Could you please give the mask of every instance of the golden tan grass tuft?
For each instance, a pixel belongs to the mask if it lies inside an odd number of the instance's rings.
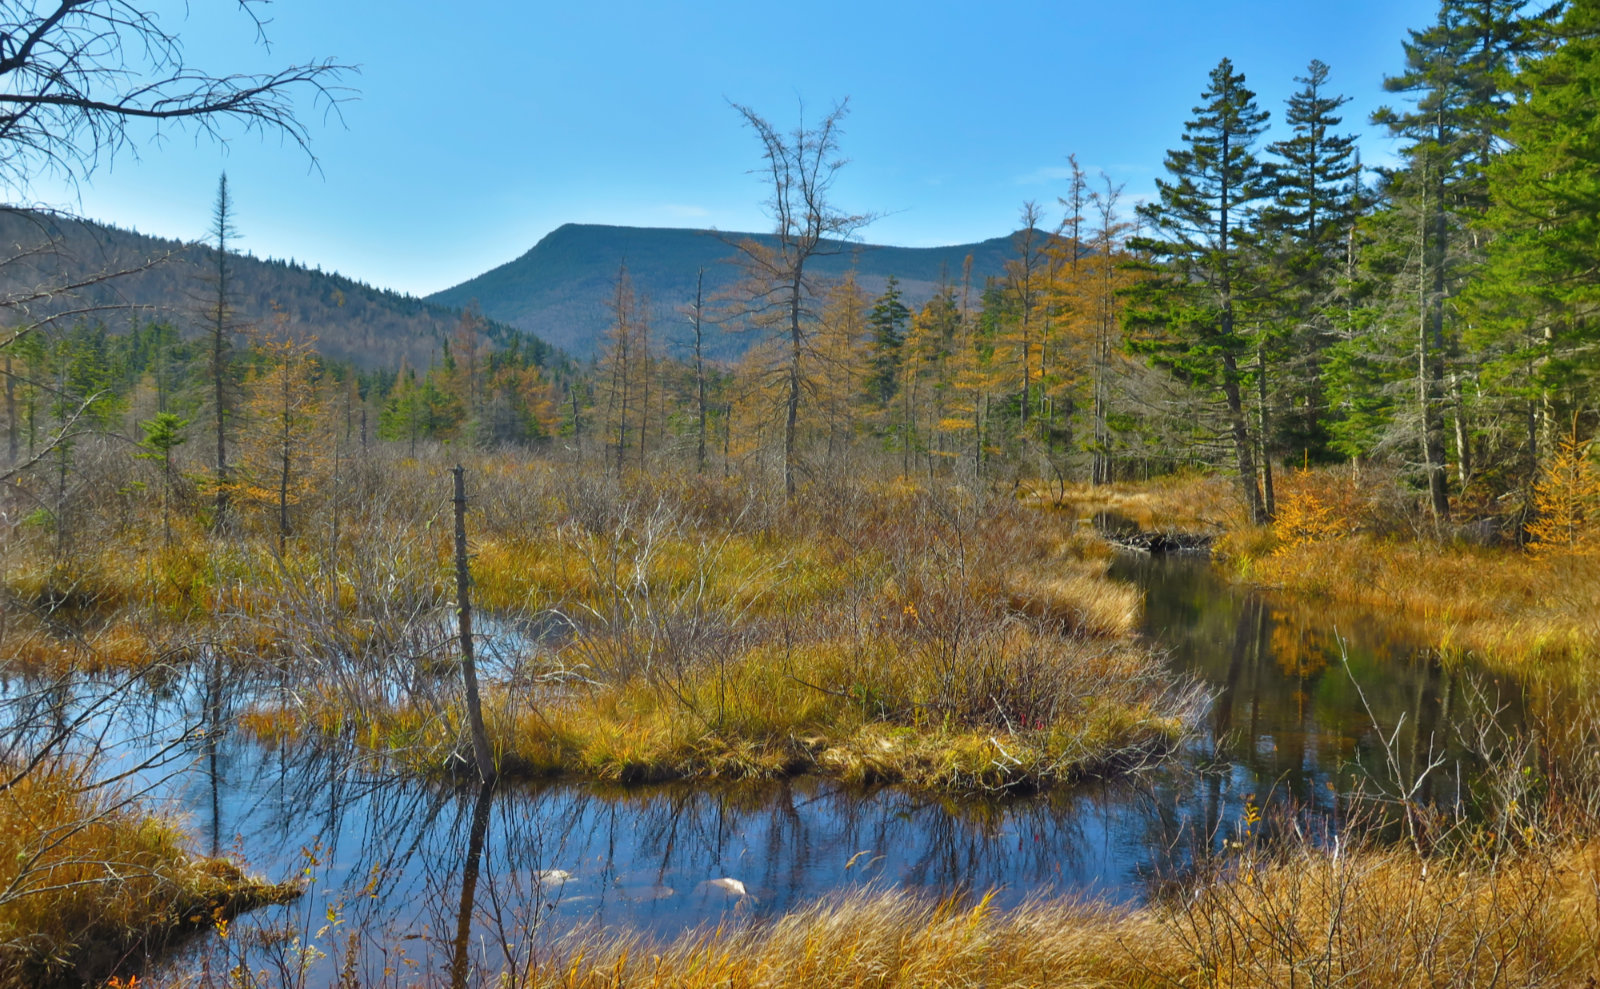
[[[299,895],[297,888],[270,885],[245,877],[227,861],[191,857],[185,849],[185,838],[171,823],[144,814],[136,805],[102,789],[84,790],[76,773],[35,770],[0,792],[0,985],[36,985],[106,977],[136,944],[158,944],[177,934],[223,922],[241,910]]]

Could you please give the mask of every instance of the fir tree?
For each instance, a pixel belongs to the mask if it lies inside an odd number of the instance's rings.
[[[897,392],[902,349],[910,311],[903,302],[898,280],[890,274],[884,293],[875,302],[868,316],[868,324],[871,330],[868,387],[869,394],[880,407],[887,407]]]
[[[1460,228],[1487,207],[1485,173],[1501,138],[1509,97],[1505,85],[1511,64],[1528,43],[1519,0],[1442,0],[1438,20],[1427,29],[1409,32],[1404,73],[1385,79],[1386,90],[1410,95],[1411,107],[1403,111],[1383,107],[1373,118],[1410,143],[1403,149],[1408,165],[1391,185],[1401,207],[1415,217],[1418,269],[1416,282],[1417,330],[1415,353],[1419,435],[1432,512],[1437,519],[1447,518],[1450,510],[1446,473],[1444,412],[1447,402],[1455,416],[1458,474],[1463,483],[1474,470],[1460,376],[1472,373],[1472,362],[1461,359],[1459,327],[1452,323],[1453,301],[1465,281],[1477,242]]]
[[[1497,235],[1489,248],[1486,267],[1471,291],[1487,320],[1476,340],[1488,348],[1486,372],[1508,396],[1525,404],[1527,476],[1539,473],[1541,456],[1553,453],[1555,424],[1584,399],[1582,390],[1600,371],[1595,311],[1600,310],[1600,91],[1600,10],[1593,4],[1574,4],[1546,30],[1544,51],[1524,64],[1516,82],[1524,95],[1505,115],[1508,150],[1491,163],[1486,174],[1490,202],[1485,224]]]
[[[1185,148],[1168,151],[1165,164],[1171,180],[1157,180],[1158,200],[1139,209],[1156,236],[1135,239],[1131,245],[1150,259],[1152,277],[1137,284],[1128,314],[1129,324],[1140,331],[1135,347],[1188,382],[1220,390],[1225,404],[1226,428],[1234,449],[1239,477],[1252,522],[1267,522],[1267,512],[1256,473],[1255,450],[1244,408],[1245,358],[1255,347],[1241,325],[1246,255],[1254,239],[1250,224],[1253,206],[1271,192],[1268,171],[1252,151],[1269,118],[1227,58],[1211,72],[1210,83],[1183,134]]]
[[[1360,168],[1354,137],[1336,132],[1342,121],[1337,111],[1349,98],[1327,93],[1328,66],[1314,59],[1304,75],[1296,79],[1303,87],[1288,99],[1285,115],[1292,136],[1267,147],[1281,162],[1274,170],[1273,202],[1263,211],[1261,264],[1273,291],[1274,341],[1281,351],[1273,362],[1280,380],[1286,381],[1286,408],[1278,429],[1287,448],[1325,459],[1328,446],[1322,376],[1324,353],[1333,340],[1329,312],[1347,261],[1352,223],[1355,219]]]

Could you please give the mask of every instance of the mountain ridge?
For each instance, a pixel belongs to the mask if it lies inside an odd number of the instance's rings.
[[[609,309],[619,268],[625,264],[651,318],[658,347],[681,352],[689,332],[681,308],[693,299],[697,272],[704,270],[706,299],[727,293],[741,275],[731,259],[740,239],[775,244],[774,236],[683,227],[662,228],[570,223],[559,226],[518,257],[446,290],[419,297],[381,288],[304,263],[229,252],[235,285],[231,303],[241,329],[266,329],[279,324],[290,334],[316,337],[318,349],[328,358],[369,370],[425,367],[437,359],[465,310],[475,303],[488,322],[488,336],[501,344],[520,334],[539,362],[596,356],[612,317]],[[92,284],[49,301],[56,309],[111,323],[123,318],[170,321],[189,334],[203,332],[203,311],[211,305],[204,273],[215,264],[214,248],[82,218],[29,210],[0,210],[0,301],[86,280]],[[869,297],[881,294],[890,275],[897,277],[906,305],[917,308],[946,283],[960,287],[967,257],[972,257],[971,290],[981,293],[986,277],[1002,275],[1014,234],[973,243],[921,249],[840,241],[838,252],[817,256],[807,270],[824,278],[838,278],[852,269]],[[752,344],[752,334],[713,332],[707,340],[707,356],[730,360]],[[140,270],[97,283],[94,274],[124,268]],[[36,320],[40,313],[20,314],[12,307],[11,322]]]
[[[618,272],[625,264],[636,291],[645,299],[658,338],[671,347],[682,335],[681,307],[693,300],[697,273],[705,270],[707,297],[727,291],[738,278],[737,266],[726,262],[737,253],[736,240],[776,243],[773,235],[691,228],[568,223],[557,227],[516,258],[456,285],[424,297],[426,301],[459,309],[475,303],[484,315],[532,334],[577,357],[593,357],[612,318],[608,309]],[[839,253],[816,257],[808,270],[825,277],[842,277],[851,267],[868,295],[880,295],[890,274],[897,278],[906,304],[916,308],[933,295],[942,281],[960,284],[966,257],[972,256],[972,288],[981,292],[984,278],[1003,274],[1005,260],[1013,254],[1012,234],[974,243],[925,248],[843,242]],[[713,352],[728,357],[749,344],[747,336],[727,335],[715,342]]]

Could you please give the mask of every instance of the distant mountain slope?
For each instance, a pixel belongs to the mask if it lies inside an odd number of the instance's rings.
[[[520,258],[427,298],[431,302],[458,308],[475,300],[485,315],[532,333],[577,357],[593,356],[611,319],[606,304],[611,299],[618,269],[625,262],[636,290],[649,299],[656,332],[668,343],[682,340],[685,333],[680,308],[693,300],[697,272],[704,268],[707,294],[728,288],[738,276],[734,266],[723,262],[737,252],[730,241],[750,237],[770,243],[772,236],[685,229],[566,224],[551,232]],[[985,276],[1002,274],[1005,260],[1015,253],[1010,235],[972,244],[923,249],[849,244],[847,252],[816,259],[816,272],[837,277],[854,265],[860,282],[870,294],[879,294],[890,274],[898,278],[909,304],[916,306],[932,296],[942,277],[959,284],[966,256],[972,255],[973,292],[980,292]],[[740,337],[719,348],[724,353],[748,343]]]
[[[216,291],[208,276],[215,267],[215,250],[81,220],[62,218],[30,211],[0,210],[0,295],[10,298],[93,278],[97,273],[141,267],[153,259],[165,259],[145,269],[29,304],[32,320],[49,313],[89,309],[81,318],[101,320],[114,330],[137,318],[170,321],[187,332],[197,332]],[[425,368],[457,325],[460,313],[439,304],[384,290],[300,264],[235,255],[230,265],[235,322],[242,328],[270,328],[278,311],[284,313],[293,332],[315,335],[319,351],[332,360],[348,361],[364,369],[397,368],[403,360]],[[14,310],[0,312],[5,324],[19,325],[29,318]],[[502,339],[515,331],[503,324],[490,326],[489,336]]]

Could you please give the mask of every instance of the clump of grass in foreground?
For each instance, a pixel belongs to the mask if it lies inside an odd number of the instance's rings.
[[[593,989],[670,985],[678,987],[911,987],[930,986],[1229,987],[1350,986],[1519,987],[1583,985],[1600,971],[1600,846],[1592,843],[1473,864],[1423,858],[1405,851],[1299,851],[1278,861],[1243,860],[1225,876],[1190,891],[1180,903],[1121,910],[1069,901],[1033,902],[1011,910],[996,910],[989,901],[932,900],[898,892],[858,893],[831,899],[767,923],[688,935],[668,944],[596,934],[570,937],[523,985],[528,989]]]
[[[225,860],[193,858],[185,851],[184,835],[170,823],[144,814],[134,804],[101,790],[85,790],[77,773],[35,771],[0,792],[0,985],[70,984],[107,977],[137,949],[159,947],[175,935],[224,922],[238,912],[298,895],[298,886],[273,886],[247,877]]]

